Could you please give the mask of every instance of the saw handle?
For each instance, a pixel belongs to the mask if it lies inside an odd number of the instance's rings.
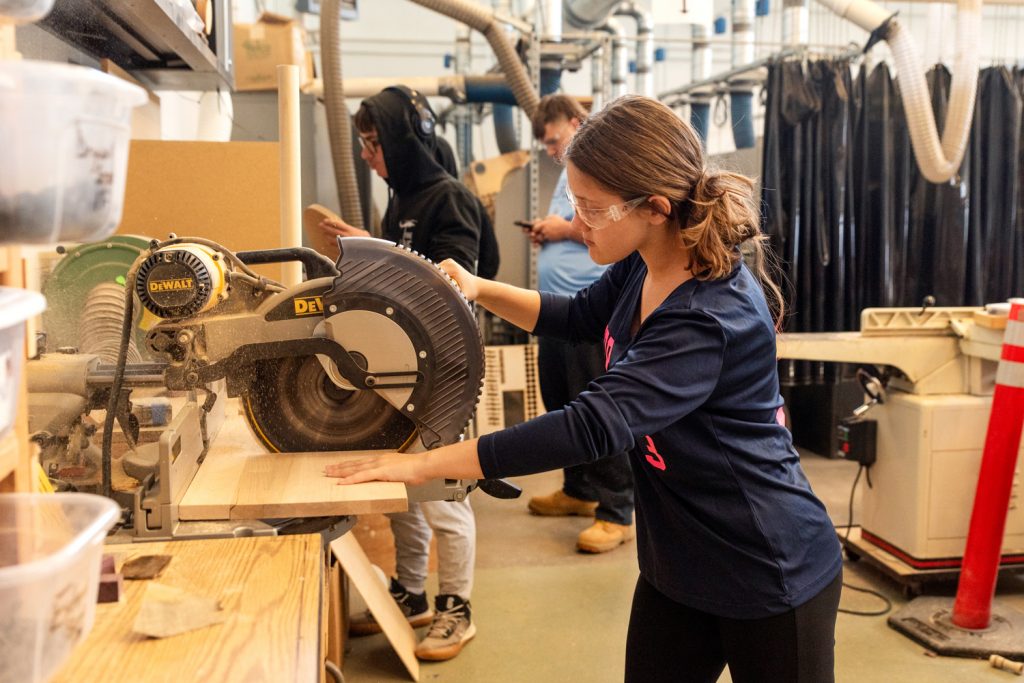
[[[515,499],[521,496],[522,490],[520,487],[504,479],[482,479],[477,482],[478,488],[485,493],[493,497],[501,499]]]
[[[336,277],[339,273],[338,269],[330,259],[312,249],[304,247],[289,247],[272,249],[237,252],[235,255],[246,265],[250,265],[299,261],[304,265],[307,279],[314,279],[322,277]]]

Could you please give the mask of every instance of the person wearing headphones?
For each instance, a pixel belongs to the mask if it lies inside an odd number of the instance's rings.
[[[405,87],[390,87],[363,101],[354,118],[362,146],[361,157],[389,186],[389,201],[382,222],[382,236],[439,263],[448,258],[481,277],[493,278],[498,268],[497,244],[487,212],[475,195],[454,177],[454,159],[445,142],[434,134],[435,118],[425,97]],[[389,514],[396,547],[396,574],[390,581],[390,592],[412,627],[431,625],[415,652],[422,660],[446,660],[456,656],[477,631],[472,621],[470,601],[476,546],[474,514],[468,499],[461,502],[410,502],[408,512]],[[437,536],[439,591],[432,611],[425,593],[431,535]],[[330,236],[370,236],[368,232],[339,221],[326,219],[318,227]],[[349,631],[354,635],[369,635],[382,630],[369,612],[353,617]]]

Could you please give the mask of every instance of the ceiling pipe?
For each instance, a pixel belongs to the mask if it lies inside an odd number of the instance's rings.
[[[809,41],[809,13],[808,0],[784,0],[783,5],[782,42],[788,46],[808,45]]]
[[[755,53],[754,40],[755,6],[753,0],[732,0],[732,65],[735,67],[754,62]],[[730,96],[733,137],[737,149],[751,148],[755,146],[755,138],[753,122],[753,88],[740,82],[732,91]]]
[[[532,87],[530,78],[518,55],[493,11],[464,0],[411,0],[415,3],[466,24],[484,35],[494,52],[502,71],[514,94],[518,104],[527,115],[532,117],[539,103],[539,95]]]
[[[705,24],[693,24],[692,33],[691,82],[699,82],[711,77],[713,58],[710,42],[710,27]],[[701,138],[706,148],[710,117],[710,96],[696,93],[690,103],[690,120],[691,124]]]
[[[651,14],[640,9],[634,2],[628,0],[619,5],[614,12],[616,16],[624,16],[632,18],[636,23],[636,91],[640,94],[650,97],[654,97],[654,76],[653,72],[654,54],[654,44],[653,21]]]
[[[609,17],[602,25],[597,26],[595,30],[607,32],[612,35],[612,48],[610,69],[611,73],[611,98],[615,99],[627,93],[628,89],[627,81],[628,75],[628,44],[624,28],[621,23],[613,17]]]

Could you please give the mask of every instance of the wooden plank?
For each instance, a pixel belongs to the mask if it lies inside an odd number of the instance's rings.
[[[141,555],[168,554],[175,557],[159,579],[161,583],[220,600],[227,617],[225,623],[164,639],[148,639],[131,631],[149,581],[128,581],[120,603],[98,605],[93,630],[54,678],[55,682],[94,681],[113,683],[274,681],[304,683],[319,679],[321,667],[319,634],[323,561],[321,536],[313,535],[184,541],[108,546],[106,550],[128,559]]]
[[[361,546],[352,534],[348,533],[332,542],[329,547],[340,563],[344,571],[363,598],[390,643],[414,681],[419,681],[419,664],[415,654],[417,642],[416,634],[383,583],[379,579]]]
[[[223,423],[207,457],[179,505],[179,519],[187,520],[247,519],[277,517],[325,516],[403,511],[409,508],[404,484],[379,482],[339,487],[336,480],[323,476],[323,466],[346,458],[363,456],[374,452],[268,454],[256,441],[240,413],[239,401],[233,400],[226,403]]]
[[[179,519],[185,520],[259,519],[264,518],[334,516],[403,511],[409,509],[405,484],[380,482],[341,486],[336,480],[323,476],[324,466],[343,460],[381,452],[377,451],[269,454],[260,452],[210,452],[179,505]]]

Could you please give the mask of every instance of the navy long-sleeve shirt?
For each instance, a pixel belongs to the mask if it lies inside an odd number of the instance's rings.
[[[638,313],[646,267],[637,253],[609,268],[600,280],[572,297],[543,293],[536,333],[577,341],[605,340],[607,371],[565,408],[480,439],[478,452],[485,477],[512,476],[561,468],[629,450],[636,486],[637,542],[641,575],[662,593],[683,604],[728,618],[759,618],[784,612],[809,600],[835,578],[842,564],[839,543],[824,507],[811,490],[787,430],[775,421],[780,406],[774,328],[760,285],[743,264],[737,265],[728,277],[713,281],[687,280],[671,293],[631,336],[631,326]]]

